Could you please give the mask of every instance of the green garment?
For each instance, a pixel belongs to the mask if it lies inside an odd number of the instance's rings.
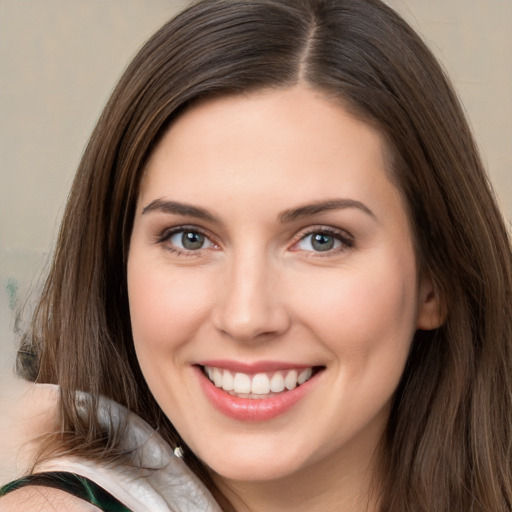
[[[106,512],[132,512],[104,489],[90,480],[82,476],[67,472],[46,472],[44,473],[36,473],[11,482],[0,488],[0,497],[10,492],[25,486],[41,486],[50,487],[62,490],[72,495],[82,499],[92,504]]]

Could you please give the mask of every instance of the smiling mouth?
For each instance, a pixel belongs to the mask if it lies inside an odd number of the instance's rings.
[[[250,374],[239,372],[233,372],[227,369],[210,366],[201,366],[204,375],[218,388],[233,396],[241,398],[260,399],[264,399],[290,391],[304,384],[316,374],[325,367],[313,367],[297,369],[291,369],[269,372]]]

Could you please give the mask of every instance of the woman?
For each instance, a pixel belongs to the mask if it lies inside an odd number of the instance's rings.
[[[60,391],[60,429],[45,442],[33,474],[0,503],[35,503],[42,500],[88,510],[79,496],[105,509],[123,505],[133,510],[344,510],[395,511],[511,510],[511,322],[510,318],[511,260],[509,240],[459,104],[438,64],[416,35],[390,8],[376,0],[200,1],[163,27],[145,46],[123,75],[91,138],[76,177],[64,217],[54,262],[24,348],[37,356],[37,382],[58,384]]]

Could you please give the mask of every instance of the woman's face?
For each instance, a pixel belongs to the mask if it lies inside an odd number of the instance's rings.
[[[419,279],[409,224],[400,194],[388,177],[382,139],[374,129],[351,116],[337,103],[302,85],[292,88],[210,100],[191,109],[174,123],[151,156],[140,192],[129,253],[128,286],[134,342],[142,371],[156,400],[193,452],[222,478],[250,481],[276,479],[314,468],[317,473],[342,463],[354,469],[368,464],[388,419],[391,399],[399,381],[416,328],[434,328],[436,306],[428,279]]]

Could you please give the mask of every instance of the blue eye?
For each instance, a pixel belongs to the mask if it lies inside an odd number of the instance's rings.
[[[339,234],[323,230],[319,230],[314,232],[309,233],[302,237],[300,241],[296,245],[297,249],[305,251],[322,252],[335,251],[344,247],[348,247],[352,246],[352,242],[343,237]]]
[[[213,244],[202,232],[191,230],[182,229],[178,231],[174,231],[167,239],[168,243],[175,249],[179,251],[195,251],[208,248],[213,247]]]

